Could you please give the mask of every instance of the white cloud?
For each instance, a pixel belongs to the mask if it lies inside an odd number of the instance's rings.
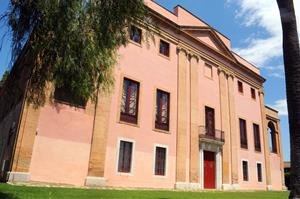
[[[275,101],[275,104],[270,106],[279,112],[279,115],[283,116],[287,116],[288,114],[287,107],[287,103],[286,99],[282,99]]]
[[[236,17],[242,20],[242,24],[247,27],[251,26],[255,26],[263,28],[266,31],[267,35],[261,36],[255,36],[251,39],[247,38],[245,41],[247,42],[247,46],[244,48],[237,48],[233,50],[245,58],[259,67],[262,67],[267,64],[274,59],[282,56],[282,32],[279,11],[276,0],[227,0],[227,4],[237,4],[239,8],[236,13]],[[299,30],[300,24],[300,0],[294,0],[294,4],[297,20],[297,25]],[[299,36],[300,34],[298,30]]]

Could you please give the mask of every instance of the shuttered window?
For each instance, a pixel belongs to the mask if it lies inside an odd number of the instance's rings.
[[[121,105],[121,109],[120,120],[123,121],[137,124],[138,112],[139,89],[139,83],[135,81],[125,78],[124,77],[123,89]]]
[[[248,162],[246,161],[242,161],[243,171],[243,179],[244,181],[248,181],[249,180],[248,171]]]
[[[257,163],[257,176],[258,182],[262,182],[262,164],[261,163]]]
[[[261,147],[260,136],[259,125],[255,124],[253,124],[253,128],[254,138],[255,151],[261,152],[259,151],[261,151]]]
[[[159,90],[157,90],[156,101],[156,113],[155,128],[164,130],[168,131],[169,129],[169,119],[170,95],[169,93]]]
[[[155,162],[155,175],[159,175],[163,176],[165,175],[166,163],[166,148],[160,147],[156,147]]]
[[[132,150],[133,142],[121,141],[120,141],[119,155],[118,168],[118,172],[130,173],[131,171],[132,152]]]
[[[239,119],[240,133],[240,140],[241,148],[245,148],[246,149],[248,148],[247,139],[247,134],[246,125],[246,121],[242,119]]]

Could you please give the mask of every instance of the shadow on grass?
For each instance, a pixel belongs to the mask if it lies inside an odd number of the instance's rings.
[[[0,192],[0,199],[19,199],[19,198],[11,194],[4,193]]]

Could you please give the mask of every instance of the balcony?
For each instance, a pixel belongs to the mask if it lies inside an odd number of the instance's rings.
[[[223,131],[214,129],[214,131],[210,132],[208,130],[206,126],[199,126],[199,139],[201,142],[205,142],[214,143],[219,145],[223,145],[225,141],[224,137],[224,133]]]

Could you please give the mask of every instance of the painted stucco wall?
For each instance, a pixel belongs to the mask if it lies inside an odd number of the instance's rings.
[[[144,41],[141,48],[139,45],[130,42],[128,46],[120,49],[119,62],[116,69],[115,80],[115,87],[112,98],[110,120],[108,134],[105,172],[105,176],[108,186],[127,187],[142,187],[165,188],[173,188],[175,182],[176,128],[177,106],[177,60],[176,47],[172,42],[170,46],[170,58],[159,55],[159,37],[155,36],[155,42],[151,38],[148,43]],[[119,121],[120,105],[123,77],[126,77],[140,82],[140,88],[138,121],[138,125],[125,124]],[[169,132],[161,132],[154,130],[154,118],[156,99],[156,88],[164,90],[170,93],[170,128]],[[132,174],[117,174],[118,152],[118,140],[122,138],[129,139],[134,141],[134,152]],[[165,177],[158,177],[154,175],[154,144],[164,145],[168,147],[167,172]]]
[[[38,123],[37,134],[35,139],[30,169],[31,180],[33,181],[64,184],[70,184],[79,186],[83,186],[87,173],[90,150],[91,137],[92,133],[93,117],[86,114],[83,109],[75,108],[61,104],[57,104],[55,105],[47,105],[41,108],[40,118]]]

